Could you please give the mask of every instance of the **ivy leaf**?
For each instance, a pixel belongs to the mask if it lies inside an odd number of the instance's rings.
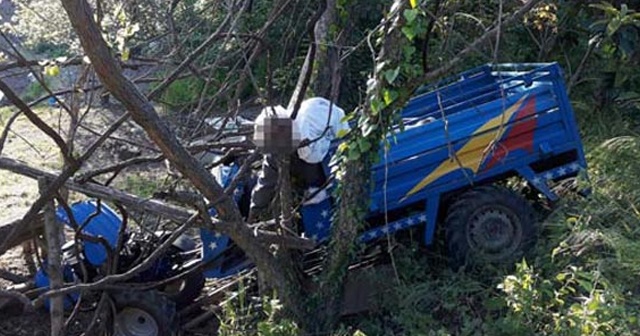
[[[622,24],[622,22],[620,18],[618,17],[614,17],[609,23],[607,26],[607,31],[606,29],[607,34],[609,37],[616,33]]]
[[[416,9],[412,9],[410,10],[408,9],[404,11],[403,14],[408,23],[410,24],[414,22],[417,16],[418,12],[418,10]]]
[[[382,109],[383,107],[382,103],[379,99],[375,98],[373,100],[372,98],[371,104],[370,104],[373,115],[377,115]]]
[[[347,129],[340,129],[337,133],[336,137],[338,138],[342,138],[343,137],[349,133],[349,130]]]
[[[338,146],[337,151],[337,153],[342,154],[346,153],[349,149],[349,146],[347,142],[343,142]]]
[[[403,51],[404,57],[409,60],[416,51],[416,49],[414,46],[410,45],[407,45],[403,47]]]
[[[418,0],[410,0],[410,3],[412,8],[416,8],[418,5]]]
[[[397,77],[400,71],[400,68],[398,67],[394,68],[396,69],[392,69],[385,71],[384,76],[385,78],[389,84],[393,84],[393,83]]]
[[[396,91],[392,90],[384,90],[383,94],[383,98],[385,103],[387,106],[389,105],[398,98],[398,94]]]
[[[404,26],[402,29],[403,34],[406,36],[409,41],[413,41],[416,35],[416,33],[414,29],[414,27],[408,26]]]
[[[371,143],[365,138],[361,138],[358,140],[358,144],[360,148],[362,153],[365,153],[369,151],[372,147]]]
[[[361,152],[355,147],[350,147],[347,157],[347,159],[351,161],[355,161],[359,160],[361,156]]]

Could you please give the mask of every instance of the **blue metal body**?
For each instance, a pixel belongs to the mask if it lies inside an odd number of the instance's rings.
[[[362,242],[369,242],[411,227],[423,226],[425,244],[432,244],[439,213],[446,198],[474,186],[492,183],[514,176],[520,176],[550,200],[554,201],[558,197],[549,189],[548,182],[576,175],[587,166],[573,111],[567,96],[561,69],[557,63],[543,64],[505,64],[481,66],[435,84],[421,88],[401,112],[405,131],[397,130],[388,151],[380,151],[381,162],[372,169],[374,188],[371,193],[369,220],[372,225],[358,238]],[[321,242],[329,238],[333,207],[330,199],[321,203],[302,207],[301,212],[305,236]],[[203,254],[206,259],[218,257],[231,242],[228,237],[203,231]],[[227,267],[208,272],[207,276],[219,277],[232,274],[248,264],[244,261],[228,263]],[[392,212],[407,210],[405,214],[386,221],[377,220]],[[221,182],[225,187],[230,182],[232,174],[228,174]],[[324,162],[326,174],[330,172],[328,157]]]

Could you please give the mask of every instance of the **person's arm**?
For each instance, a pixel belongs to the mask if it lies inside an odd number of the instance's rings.
[[[266,154],[263,159],[262,168],[260,172],[255,186],[252,192],[250,209],[248,222],[251,222],[257,219],[265,213],[265,211],[269,209],[275,197],[278,178],[278,172],[275,158],[271,155]]]

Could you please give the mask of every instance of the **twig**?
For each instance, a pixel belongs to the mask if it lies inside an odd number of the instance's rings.
[[[6,98],[14,105],[19,108],[22,113],[36,126],[52,139],[60,149],[66,160],[70,162],[75,161],[70,152],[67,145],[58,133],[57,133],[25,104],[4,81],[0,80],[0,90],[4,93]]]
[[[307,89],[312,76],[314,60],[316,55],[316,49],[317,47],[315,37],[315,25],[321,18],[327,6],[326,1],[319,1],[320,5],[318,9],[307,25],[307,30],[310,40],[309,48],[301,72],[299,79],[291,99],[287,108],[292,111],[291,119],[296,119],[297,114]]]
[[[4,126],[3,132],[0,136],[0,155],[1,155],[9,133],[12,125],[15,121],[21,115],[21,111],[19,110],[15,112],[7,119],[7,120]]]

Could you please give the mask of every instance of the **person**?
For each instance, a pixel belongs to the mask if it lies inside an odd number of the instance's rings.
[[[306,203],[318,203],[329,197],[322,189],[327,179],[322,164],[330,149],[331,141],[337,137],[341,131],[348,131],[349,125],[344,121],[345,111],[325,98],[318,97],[305,100],[301,105],[295,120],[290,119],[291,113],[280,106],[264,108],[254,124],[254,141],[257,147],[265,153],[257,182],[252,192],[249,214],[249,221],[274,218],[270,210],[275,199],[278,180],[277,155],[290,155],[290,171],[292,188],[295,193],[294,197],[304,199],[311,195],[316,195],[306,199]]]

